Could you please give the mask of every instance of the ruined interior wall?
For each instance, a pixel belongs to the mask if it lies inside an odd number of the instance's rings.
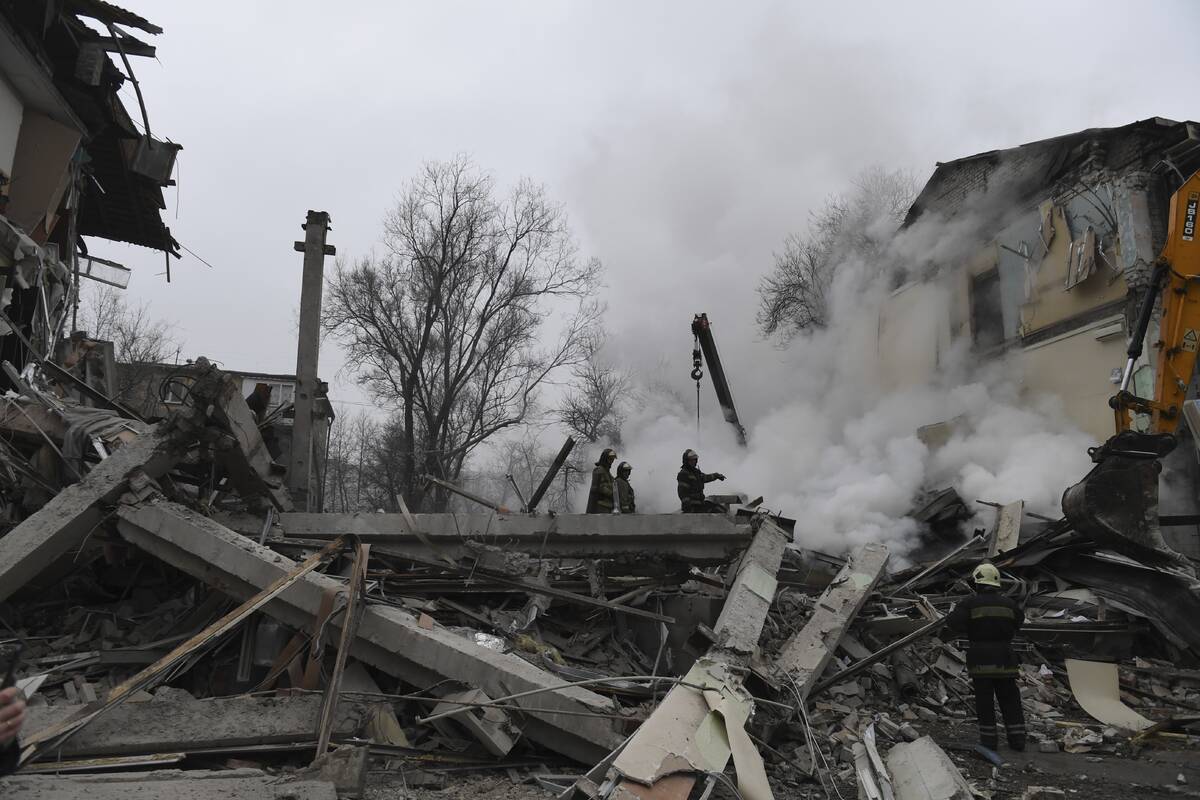
[[[1065,288],[1070,270],[1071,240],[1082,240],[1089,225],[1094,229],[1098,240],[1107,234],[1115,238],[1115,233],[1083,197],[1077,197],[1062,205],[1052,205],[1049,200],[1042,203],[1036,214],[1023,218],[1019,226],[1012,226],[1002,234],[1001,241],[1012,248],[1039,247],[1039,225],[1042,214],[1050,213],[1054,235],[1049,247],[1042,258],[1027,261],[1009,250],[1004,250],[1010,257],[1005,261],[1015,279],[1025,284],[1025,299],[1020,308],[1019,335],[1023,337],[1084,315],[1093,309],[1121,301],[1126,297],[1127,287],[1115,251],[1107,254],[1118,269],[1114,271],[1098,254],[1094,274],[1069,290]]]

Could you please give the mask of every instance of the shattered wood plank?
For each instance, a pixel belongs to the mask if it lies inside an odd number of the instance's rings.
[[[317,757],[323,756],[327,752],[334,727],[341,689],[342,678],[349,652],[349,643],[355,637],[363,608],[367,565],[369,561],[370,545],[359,544],[355,548],[356,555],[346,592],[347,604],[334,667],[324,695],[317,731]]]
[[[21,763],[26,763],[52,746],[60,746],[63,740],[128,698],[134,692],[148,688],[186,657],[219,638],[317,567],[333,553],[341,549],[344,540],[339,538],[299,565],[293,565],[265,588],[194,636],[183,642],[161,659],[113,688],[102,702],[85,705],[79,713],[34,735],[24,739]]]
[[[187,701],[159,700],[125,703],[97,719],[54,751],[53,756],[70,758],[137,755],[176,751],[193,753],[213,749],[233,750],[267,744],[312,743],[321,707],[321,698],[315,694],[278,697],[232,697]],[[339,704],[332,729],[334,741],[342,741],[356,735],[365,728],[373,712],[371,703],[345,698]],[[29,737],[59,725],[84,710],[85,706],[57,705],[53,706],[30,706],[23,736]]]
[[[512,654],[498,653],[443,628],[423,629],[412,614],[390,606],[367,605],[350,655],[414,685],[429,685],[447,677],[481,689],[490,696],[503,696],[536,689],[545,691],[513,703],[541,710],[526,712],[524,734],[555,751],[581,761],[594,763],[622,741],[612,720],[555,713],[553,711],[611,713],[614,707],[608,699],[578,687],[564,686],[562,680]],[[235,597],[248,596],[293,568],[294,562],[185,508],[160,499],[119,510],[118,528],[125,538],[145,551]],[[266,613],[294,628],[306,627],[318,612],[323,592],[342,585],[332,577],[310,573],[265,607]],[[340,629],[341,619],[330,622],[330,630]]]
[[[753,708],[753,698],[743,689],[743,667],[748,664],[757,643],[777,586],[776,577],[790,536],[767,518],[760,518],[755,535],[741,562],[714,629],[716,640],[706,656],[697,661],[681,684],[675,685],[614,761],[610,774],[630,796],[647,796],[646,787],[687,794],[700,772],[723,772],[731,756],[735,759],[741,794],[749,799],[771,797],[761,760],[743,727]],[[693,685],[713,686],[718,692],[702,692]]]
[[[114,504],[126,489],[130,474],[138,470],[151,478],[158,478],[167,473],[184,455],[174,449],[164,423],[160,424],[121,447],[97,465],[80,481],[62,490],[45,505],[0,539],[0,600],[6,599],[55,561],[81,545],[86,538],[104,519],[109,505]]]
[[[529,553],[547,558],[638,557],[661,557],[696,565],[726,563],[749,546],[754,534],[749,525],[733,521],[723,515],[679,514],[593,515],[562,514],[553,516],[501,515],[490,513],[445,514],[411,514],[413,522],[438,551],[456,559],[471,555],[463,540],[504,545],[504,549]],[[364,543],[399,545],[426,559],[437,557],[409,528],[403,514],[321,514],[294,512],[279,514],[278,526],[286,536],[302,539],[328,539],[335,535],[355,535]],[[219,518],[227,526],[247,536],[257,536],[261,529],[261,516],[243,515]]]
[[[817,601],[812,615],[804,628],[792,635],[775,661],[776,672],[785,680],[791,683],[802,699],[806,699],[825,668],[851,623],[882,576],[888,560],[888,549],[884,544],[870,543],[857,548],[838,575]]]
[[[309,780],[287,781],[255,769],[204,772],[197,770],[181,771],[177,770],[99,775],[82,775],[73,777],[16,775],[0,780],[0,795],[7,800],[156,800],[204,800],[217,797],[227,800],[337,800],[335,785],[327,781]]]

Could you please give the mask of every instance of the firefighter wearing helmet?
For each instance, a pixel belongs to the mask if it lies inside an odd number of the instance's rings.
[[[636,513],[636,504],[634,490],[629,480],[633,467],[627,462],[621,462],[617,468],[615,485],[619,511],[623,514],[631,514]]]
[[[611,471],[611,467],[617,456],[616,452],[611,448],[605,448],[594,467],[588,499],[586,513],[593,514],[612,514],[614,509],[614,481]]]
[[[1018,661],[1011,642],[1024,622],[1024,612],[1018,603],[1001,593],[1000,573],[992,563],[983,562],[975,568],[972,575],[976,593],[955,606],[948,619],[948,626],[955,633],[968,639],[967,666],[973,684],[981,745],[996,750],[999,741],[995,707],[998,700],[1009,746],[1016,751],[1025,750],[1026,734],[1021,697],[1017,683]]]
[[[721,510],[712,506],[705,498],[704,484],[716,480],[725,481],[725,476],[720,473],[704,473],[698,469],[698,455],[695,450],[687,449],[682,456],[682,465],[677,477],[677,490],[683,512],[688,513],[707,513]]]

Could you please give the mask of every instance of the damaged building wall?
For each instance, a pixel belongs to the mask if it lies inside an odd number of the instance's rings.
[[[1069,419],[1100,442],[1114,432],[1107,400],[1114,392],[1113,373],[1123,365],[1128,321],[1141,298],[1139,290],[1164,242],[1168,196],[1179,181],[1179,171],[1200,166],[1177,158],[1172,169],[1163,168],[1164,159],[1195,135],[1195,125],[1154,118],[1118,128],[1090,130],[940,164],[912,207],[906,225],[926,213],[948,217],[979,205],[1000,205],[981,217],[978,248],[958,264],[937,264],[936,277],[919,287],[906,287],[890,296],[880,314],[880,353],[893,387],[930,381],[953,341],[969,346],[978,362],[1010,358],[1027,393],[1056,395]],[[938,332],[948,327],[950,340],[926,332],[904,341],[895,335],[908,332],[894,321],[911,315],[917,295],[929,300],[939,289],[948,296],[938,322],[922,321],[921,326]],[[1152,381],[1151,366],[1144,365],[1138,383]]]

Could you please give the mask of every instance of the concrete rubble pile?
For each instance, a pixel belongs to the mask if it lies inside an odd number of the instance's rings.
[[[0,646],[30,700],[30,720],[22,734],[22,770],[0,783],[5,797],[407,797],[498,777],[535,798],[823,797],[835,790],[871,798],[1048,796],[1089,767],[999,764],[1004,757],[972,750],[974,706],[962,648],[944,629],[945,614],[967,593],[970,568],[990,556],[1026,609],[1021,684],[1035,758],[1126,758],[1188,746],[1200,706],[1200,616],[1192,575],[1170,554],[1112,550],[1055,521],[1027,516],[1018,502],[998,509],[993,529],[950,545],[942,529],[930,538],[940,550],[926,563],[891,572],[887,547],[868,543],[842,558],[797,548],[789,520],[734,505],[729,514],[567,515],[518,513],[410,514],[321,514],[296,511],[236,380],[200,358],[184,403],[164,422],[148,424],[65,374],[29,373],[0,418],[0,484],[7,530],[0,538]],[[960,513],[943,495],[934,514],[913,513],[932,529]]]

